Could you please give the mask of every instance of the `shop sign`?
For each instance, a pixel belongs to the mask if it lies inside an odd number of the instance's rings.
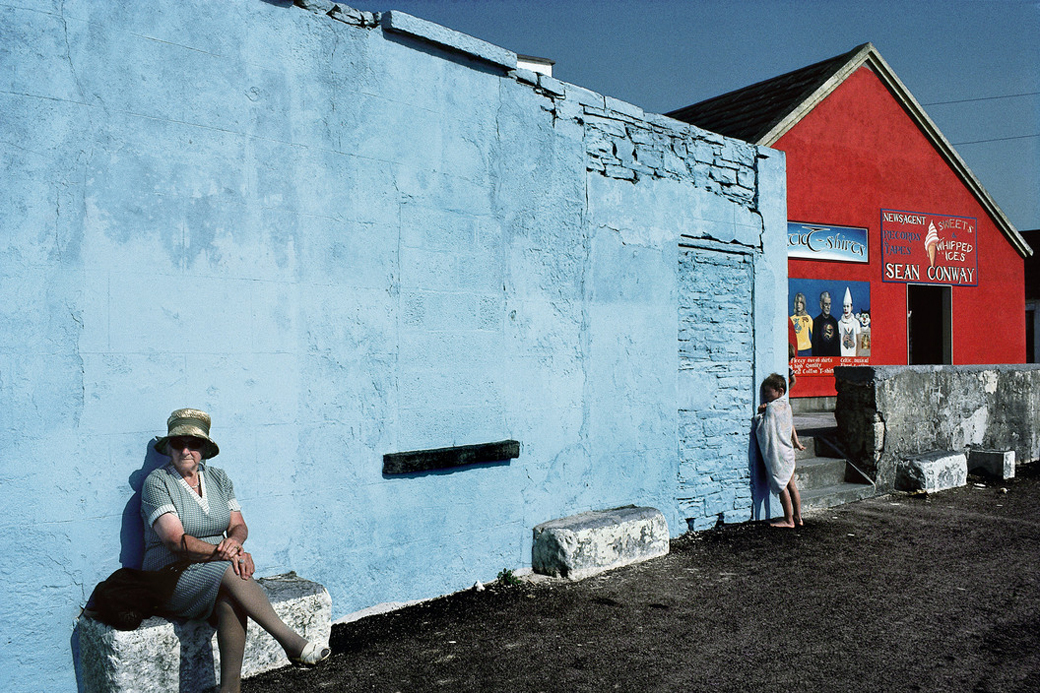
[[[881,221],[883,280],[887,282],[916,283],[970,286],[978,286],[977,253],[977,222],[976,218],[889,210],[881,210]]]
[[[863,228],[788,222],[788,257],[816,260],[868,263],[867,229]]]

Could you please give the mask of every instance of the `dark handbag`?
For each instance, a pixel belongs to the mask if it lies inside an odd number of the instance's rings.
[[[137,629],[144,619],[157,615],[164,615],[164,606],[172,594],[185,565],[177,563],[157,571],[147,571],[124,567],[117,570],[95,587],[85,609],[87,615],[118,630],[128,631]]]

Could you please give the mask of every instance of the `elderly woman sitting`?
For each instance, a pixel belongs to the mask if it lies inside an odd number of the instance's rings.
[[[155,450],[172,458],[170,463],[149,473],[143,486],[141,511],[145,528],[144,569],[154,571],[179,562],[187,563],[164,610],[171,615],[189,619],[208,620],[217,628],[222,691],[239,691],[248,616],[274,637],[295,665],[315,665],[331,655],[328,646],[309,642],[289,628],[276,614],[260,585],[251,578],[255,568],[251,555],[242,548],[249,532],[231,482],[223,470],[205,464],[220,451],[209,435],[211,419],[207,413],[194,409],[178,409],[169,416],[167,435],[156,440]]]

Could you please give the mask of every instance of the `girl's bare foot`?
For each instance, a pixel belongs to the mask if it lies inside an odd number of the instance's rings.
[[[796,519],[795,517],[795,525],[799,527],[804,526],[804,524],[801,517],[797,517]]]
[[[783,528],[793,528],[796,526],[794,520],[783,520],[770,523],[770,527]]]

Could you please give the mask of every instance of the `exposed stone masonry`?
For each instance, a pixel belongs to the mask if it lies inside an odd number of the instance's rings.
[[[736,201],[754,211],[757,185],[756,150],[755,146],[715,134],[662,115],[644,112],[640,107],[519,67],[508,75],[520,83],[529,85],[552,101],[550,109],[556,118],[570,121],[584,126],[588,170],[613,178],[635,181],[642,176],[671,179],[684,182]],[[386,13],[365,12],[328,0],[295,0],[297,6],[348,24],[365,28],[380,26]],[[475,48],[471,55],[498,63],[496,59]],[[472,38],[473,45],[486,46],[491,52],[496,47]],[[413,23],[418,26],[429,24],[420,20]],[[465,46],[453,46],[468,53]],[[409,32],[407,27],[397,29]]]
[[[691,530],[709,529],[720,521],[729,523],[750,519],[751,496],[747,450],[753,388],[753,338],[751,326],[750,263],[749,256],[683,248],[680,255],[679,350],[680,363],[679,460],[679,501]]]
[[[584,126],[588,169],[610,177],[635,181],[642,175],[687,182],[713,193],[735,200],[750,209],[754,209],[757,183],[756,148],[752,145],[726,138],[664,116],[645,112],[637,106],[538,74],[520,69],[510,73],[517,81],[535,85],[538,91],[552,99],[555,117],[570,119]]]

